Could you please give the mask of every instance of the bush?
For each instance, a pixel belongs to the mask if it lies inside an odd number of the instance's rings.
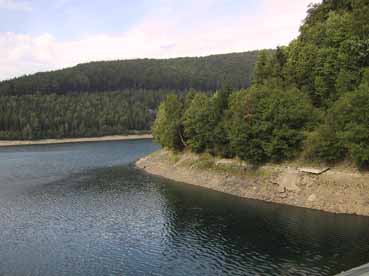
[[[329,163],[335,163],[344,159],[347,153],[345,146],[340,141],[337,137],[335,132],[325,124],[320,126],[316,131],[309,133],[305,142],[303,155],[305,159],[313,161],[323,161]]]
[[[207,95],[200,93],[196,95],[192,98],[191,102],[187,104],[188,107],[183,117],[184,133],[187,139],[187,143],[193,151],[197,153],[207,152],[214,154],[226,155],[228,143],[223,123],[223,115],[227,106],[229,92],[225,91],[215,93],[212,97],[208,97]]]
[[[329,112],[328,119],[328,123],[332,128],[336,130],[337,136],[342,142],[348,150],[351,157],[358,167],[369,167],[369,88],[368,84],[364,84],[356,91],[345,95],[335,104]]]
[[[308,138],[307,143],[307,155],[312,159],[328,161],[339,161],[348,156],[353,160],[358,167],[362,168],[369,167],[369,85],[364,82],[357,91],[348,93],[340,98],[328,111],[325,125],[321,126],[317,131]]]
[[[231,98],[230,105],[230,109],[227,120],[227,128],[231,146],[233,152],[243,160],[248,161],[254,164],[261,164],[270,161],[281,161],[293,158],[301,149],[304,137],[303,133],[305,129],[308,129],[315,120],[315,111],[308,99],[302,93],[296,89],[288,89],[284,91],[280,89],[270,88],[266,86],[260,86],[243,91],[234,94]]]

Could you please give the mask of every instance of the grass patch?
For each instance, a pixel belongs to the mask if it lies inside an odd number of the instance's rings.
[[[187,153],[173,152],[168,152],[167,156],[167,160],[172,164],[180,164],[181,167],[185,167],[197,169],[206,171],[212,171],[223,174],[227,174],[231,176],[260,178],[261,177],[265,178],[271,176],[272,172],[265,168],[255,168],[242,161],[238,159],[233,159],[230,163],[224,164],[220,163],[222,162],[216,163],[221,160],[219,157],[215,157],[208,153],[198,154]]]
[[[181,158],[181,154],[177,152],[170,152],[169,156],[168,157],[169,161],[173,164],[177,163],[180,159]]]
[[[198,160],[194,161],[193,167],[200,169],[205,169],[209,170],[210,169],[214,169],[215,165],[215,158],[208,153],[205,153],[200,155]]]

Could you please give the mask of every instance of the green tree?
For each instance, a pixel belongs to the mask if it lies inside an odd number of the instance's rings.
[[[227,155],[228,149],[228,140],[224,126],[223,116],[228,106],[228,98],[231,93],[231,89],[225,89],[215,93],[214,95],[210,97],[202,93],[195,95],[185,112],[183,122],[185,135],[188,139],[188,145],[196,152],[202,152],[206,151],[212,154]]]
[[[185,145],[184,144],[182,133],[182,104],[176,95],[170,95],[161,103],[159,109],[156,120],[154,122],[152,130],[155,141],[159,143],[161,146],[169,148],[169,149],[178,150],[182,149]]]
[[[232,149],[235,155],[254,164],[261,164],[270,161],[281,161],[295,157],[301,150],[304,138],[304,130],[311,128],[315,122],[315,111],[307,98],[299,91],[295,89],[286,90],[286,91],[265,86],[259,86],[237,93],[231,97],[230,112],[228,119],[228,130]]]
[[[195,95],[186,111],[185,111],[183,123],[184,127],[184,133],[188,144],[194,152],[202,152],[206,150],[211,146],[212,142],[213,131],[216,124],[212,113],[210,100],[208,96],[202,93],[200,93]]]
[[[369,168],[369,87],[367,83],[363,83],[358,90],[348,93],[340,98],[332,107],[328,112],[325,124],[319,129],[316,137],[308,141],[311,148],[310,152],[310,156],[318,160],[331,161],[341,161],[348,155],[355,163],[359,168]]]
[[[271,61],[271,55],[268,50],[261,50],[257,57],[253,75],[253,84],[265,84],[265,82],[269,79],[272,74]]]

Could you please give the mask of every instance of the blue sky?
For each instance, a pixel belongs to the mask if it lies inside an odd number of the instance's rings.
[[[94,60],[103,60],[150,57],[161,58],[180,56],[195,56],[267,48],[288,44],[298,33],[298,28],[306,14],[307,5],[313,0],[199,0],[47,0],[0,0],[0,80],[39,71],[56,69]]]
[[[58,37],[60,39],[73,39],[83,36],[102,33],[113,34],[123,33],[140,21],[147,15],[155,13],[162,16],[169,18],[188,9],[193,9],[191,1],[166,1],[144,0],[127,1],[117,0],[44,0],[24,1],[12,1],[6,0],[2,3],[18,3],[18,6],[6,8],[0,9],[0,32],[10,32],[34,35],[48,33]],[[188,27],[196,22],[211,20],[213,18],[227,18],[231,20],[243,13],[254,13],[258,11],[258,1],[254,0],[219,0],[207,5],[197,5],[200,9],[196,11],[197,15],[190,14],[188,20],[183,22],[183,28]],[[157,5],[166,2],[166,5]]]
[[[54,1],[42,0],[36,0],[31,2],[22,9],[4,9],[0,10],[1,25],[0,26],[0,32],[11,32],[35,35],[46,33],[50,33],[62,39],[69,39],[88,34],[104,32],[124,32],[142,17],[145,9],[150,8],[144,5],[144,1],[121,1],[117,0],[101,1],[88,1],[58,0]]]

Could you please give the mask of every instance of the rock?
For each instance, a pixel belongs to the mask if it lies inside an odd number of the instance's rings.
[[[298,192],[300,191],[300,187],[299,189],[298,184],[300,180],[299,172],[297,170],[293,169],[286,169],[285,171],[280,174],[278,178],[275,182],[279,184],[280,187],[284,187],[287,191],[294,192]]]
[[[288,197],[288,194],[286,193],[282,193],[278,196],[283,199]]]
[[[232,165],[236,162],[232,159],[220,159],[222,160],[218,160],[215,164],[217,166],[224,165],[229,165],[227,166]]]
[[[283,186],[279,186],[278,189],[278,193],[282,193],[280,194],[285,193],[286,193],[286,188]]]
[[[317,197],[315,194],[313,194],[309,196],[307,200],[310,202],[312,202],[316,201]]]

